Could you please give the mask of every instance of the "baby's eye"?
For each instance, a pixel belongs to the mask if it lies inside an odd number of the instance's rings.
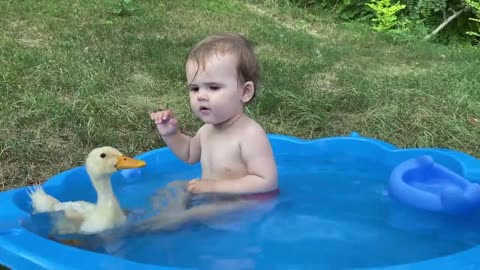
[[[214,85],[213,85],[209,87],[210,89],[211,90],[215,90],[213,91],[220,89],[220,86]]]
[[[196,92],[200,89],[197,87],[192,87],[191,86],[190,91]]]

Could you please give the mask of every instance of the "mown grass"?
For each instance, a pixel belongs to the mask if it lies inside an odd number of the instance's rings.
[[[342,135],[355,131],[393,143],[401,147],[441,147],[457,149],[480,157],[479,139],[480,135],[480,49],[472,47],[450,47],[420,42],[400,42],[388,36],[374,33],[360,24],[337,24],[329,18],[312,18],[292,8],[286,12],[280,7],[243,1],[202,0],[194,1],[136,1],[137,9],[132,16],[120,17],[109,12],[115,2],[71,0],[62,1],[4,0],[0,5],[2,10],[0,40],[0,190],[41,182],[61,171],[82,164],[86,154],[93,148],[102,145],[113,145],[131,156],[163,145],[148,117],[149,112],[162,108],[173,108],[177,113],[184,131],[192,135],[201,124],[189,112],[184,74],[184,56],[194,43],[210,33],[228,31],[242,32],[255,43],[262,63],[262,86],[255,102],[248,106],[248,112],[262,124],[268,132],[286,134],[307,138]]]

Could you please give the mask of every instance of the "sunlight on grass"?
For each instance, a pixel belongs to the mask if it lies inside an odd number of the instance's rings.
[[[480,123],[471,120],[480,118],[480,104],[478,68],[480,64],[478,48],[445,47],[423,42],[415,44],[394,41],[361,25],[336,23],[329,17],[316,18],[293,7],[255,1],[165,1],[136,1],[137,9],[129,16],[117,16],[111,12],[114,1],[85,1],[71,0],[60,2],[16,1],[2,1],[0,67],[0,189],[4,189],[41,182],[59,172],[81,164],[89,150],[100,145],[111,145],[132,156],[163,145],[149,117],[150,112],[164,108],[172,108],[180,119],[180,126],[187,134],[193,134],[202,125],[190,112],[184,72],[184,58],[190,47],[197,41],[210,33],[228,31],[242,32],[256,44],[262,65],[262,82],[255,101],[248,106],[248,113],[262,124],[268,132],[293,135],[305,138],[344,135],[354,131],[391,142],[401,147],[441,147],[457,149],[479,156]]]

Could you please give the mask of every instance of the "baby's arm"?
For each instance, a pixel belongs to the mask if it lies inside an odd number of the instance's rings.
[[[185,162],[192,164],[198,162],[200,159],[201,148],[200,147],[200,129],[193,138],[178,131],[172,135],[166,136],[162,136],[163,140],[167,145],[175,154],[179,158]]]
[[[250,128],[242,136],[242,142],[240,145],[240,153],[242,158],[245,163],[248,170],[248,175],[237,179],[231,179],[225,180],[221,179],[203,180],[199,181],[195,180],[189,184],[189,190],[194,193],[212,192],[217,193],[243,194],[267,192],[276,189],[278,185],[277,181],[277,169],[270,143],[263,129],[259,125],[254,128]]]

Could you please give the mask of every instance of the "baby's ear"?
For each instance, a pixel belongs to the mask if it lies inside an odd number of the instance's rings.
[[[255,89],[254,85],[252,81],[248,81],[243,84],[243,91],[242,102],[245,103],[249,102],[253,97],[255,93]]]

